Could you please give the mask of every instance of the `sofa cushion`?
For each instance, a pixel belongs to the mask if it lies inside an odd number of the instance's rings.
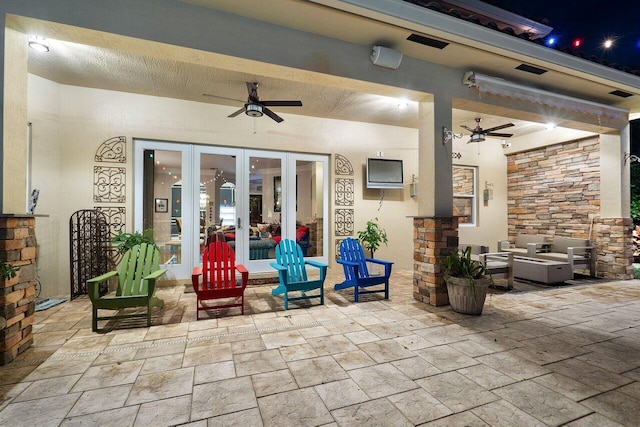
[[[537,243],[537,244],[546,242],[546,236],[539,234],[518,234],[515,240],[515,244],[514,244],[516,248],[527,248],[527,243]]]
[[[562,253],[566,254],[569,247],[585,247],[590,246],[590,241],[587,239],[575,238],[556,236],[553,241],[551,248],[551,252],[555,252]]]

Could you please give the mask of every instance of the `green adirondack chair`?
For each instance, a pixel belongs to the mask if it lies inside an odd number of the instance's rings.
[[[320,298],[320,305],[324,304],[324,292],[323,285],[326,277],[327,265],[312,260],[304,259],[301,247],[294,240],[284,239],[276,246],[276,261],[269,264],[278,271],[280,284],[271,291],[273,296],[283,294],[284,298],[284,309],[287,310],[289,301],[305,300],[316,298]],[[306,269],[306,265],[314,267],[319,269],[319,278],[309,280],[307,274]],[[296,292],[300,292],[301,296],[293,298],[289,297],[289,292]],[[314,293],[309,296],[306,292],[319,290],[319,294]]]
[[[156,280],[166,273],[166,270],[159,268],[159,250],[155,245],[143,243],[133,247],[125,253],[118,271],[112,271],[87,281],[89,296],[93,306],[92,321],[92,330],[97,332],[97,325],[99,320],[143,317],[147,317],[147,326],[151,326],[151,309],[155,306],[162,307],[165,303],[155,295]],[[110,293],[100,297],[99,292],[99,284],[115,277],[119,278],[116,294]],[[122,313],[110,316],[98,316],[98,310],[119,310],[135,307],[147,307],[146,313]]]

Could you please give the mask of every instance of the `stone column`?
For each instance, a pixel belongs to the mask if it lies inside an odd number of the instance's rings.
[[[0,365],[4,365],[10,362],[30,347],[33,343],[33,337],[32,326],[34,321],[35,303],[35,269],[36,253],[35,220],[34,216],[0,216],[0,261],[20,268],[15,278],[0,282],[0,342]]]
[[[609,279],[624,280],[633,279],[633,259],[632,236],[633,224],[631,218],[601,218],[597,217],[594,222],[595,231],[594,236],[594,243],[596,247],[598,256],[597,263],[597,276]]]
[[[414,298],[422,302],[437,306],[449,304],[448,295],[443,273],[440,268],[440,263],[443,258],[458,247],[458,217],[415,217],[414,222],[414,263],[413,292]]]

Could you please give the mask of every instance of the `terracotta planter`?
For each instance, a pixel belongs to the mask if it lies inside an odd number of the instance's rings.
[[[476,298],[474,298],[469,279],[449,276],[445,276],[450,305],[455,312],[465,314],[480,315],[482,312],[488,288],[491,282],[488,278],[476,279],[475,282]]]

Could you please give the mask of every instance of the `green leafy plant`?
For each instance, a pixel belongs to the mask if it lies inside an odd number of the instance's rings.
[[[14,267],[13,265],[5,263],[6,262],[1,262],[0,265],[0,274],[2,278],[2,279],[7,280],[14,278],[17,274],[19,267]]]
[[[388,240],[386,232],[378,223],[378,218],[367,221],[365,229],[357,232],[358,239],[365,248],[370,251],[373,259],[375,252],[383,243],[387,246]]]
[[[112,242],[117,249],[119,253],[125,253],[134,246],[142,243],[146,243],[155,245],[153,238],[153,229],[147,229],[142,232],[125,233],[119,230],[119,234],[112,238]]]
[[[475,300],[477,298],[475,284],[476,280],[484,277],[486,272],[485,267],[481,262],[471,259],[471,247],[467,247],[462,251],[454,251],[447,255],[441,263],[441,266],[445,275],[449,276],[469,279],[471,289]]]

